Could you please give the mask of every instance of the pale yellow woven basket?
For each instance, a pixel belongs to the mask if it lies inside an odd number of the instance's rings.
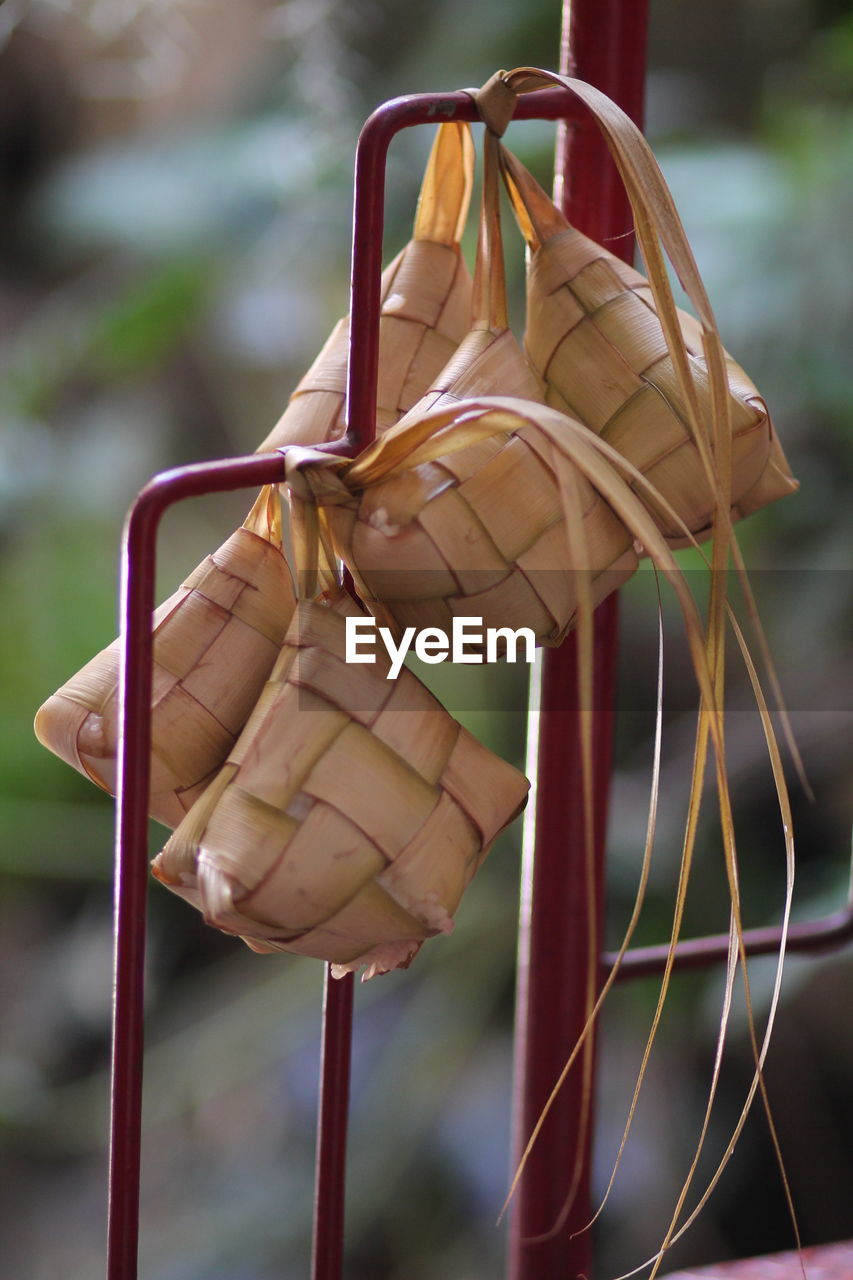
[[[376,429],[380,435],[418,401],[453,354],[468,330],[473,284],[459,244],[466,223],[472,189],[474,158],[469,126],[450,121],[439,126],[426,168],[411,240],[382,273]],[[338,322],[320,353],[291,396],[285,412],[259,447],[261,452],[291,444],[317,444],[344,434],[349,332],[348,316]]]
[[[279,500],[275,490],[263,490],[242,528],[200,565],[155,615],[151,815],[170,827],[176,825],[225,757],[268,676],[285,633],[295,602],[281,546]],[[424,178],[412,240],[384,273],[380,343],[380,429],[390,424],[424,392],[468,328],[473,286],[458,245],[469,207],[473,175],[473,149],[468,126],[451,123],[439,126]],[[77,673],[37,712],[35,731],[43,744],[110,793],[115,790],[119,640],[114,642]],[[344,433],[348,321],[342,321],[295,392],[287,411],[258,451],[293,442],[317,443]]]
[[[515,156],[501,148],[503,175],[529,249],[525,354],[545,383],[547,403],[583,421],[644,474],[680,518],[677,522],[658,509],[659,526],[674,546],[686,543],[682,524],[700,541],[709,536],[722,493],[727,494],[733,520],[797,490],[763,398],[749,377],[722,346],[711,308],[669,191],[643,136],[592,87],[528,67],[509,74],[497,86],[500,98],[557,83],[571,84],[598,117],[630,197],[649,279],[572,227]],[[700,320],[674,306],[658,240],[664,245]],[[712,346],[722,383],[717,403],[708,360]]]
[[[318,456],[290,460],[289,476],[300,496],[319,505],[328,539],[352,573],[359,595],[379,621],[398,635],[408,627],[437,627],[450,634],[455,616],[480,618],[484,629],[530,627],[539,643],[558,644],[575,620],[579,572],[591,574],[596,601],[626,580],[638,565],[630,533],[588,482],[536,427],[544,392],[508,326],[499,205],[498,140],[487,132],[471,330],[451,362],[416,407],[352,464]],[[581,561],[568,548],[565,518],[566,486],[559,473],[571,470],[578,488],[571,493],[584,522],[587,550]],[[494,397],[510,398],[515,418],[485,418]]]
[[[199,565],[180,588],[156,610],[153,621],[153,669],[150,815],[169,827],[177,825],[225,758],[257,699],[276,658],[296,603],[290,573],[282,548],[280,501],[276,487],[264,487],[244,523],[217,552]],[[92,659],[39,708],[34,731],[45,746],[105,790],[114,794],[116,783],[118,722],[117,696],[120,641],[116,641]]]
[[[380,623],[397,636],[408,627],[436,627],[450,635],[456,617],[476,618],[483,630],[530,628],[537,643],[558,644],[575,621],[581,576],[588,577],[596,604],[630,577],[638,563],[632,534],[558,441],[585,428],[546,406],[515,398],[485,397],[438,409],[384,436],[352,463],[308,451],[289,459],[288,476],[292,488],[297,526],[318,517],[332,546],[351,571],[359,594]],[[570,542],[567,514],[581,524],[580,534]]]
[[[473,287],[466,324],[467,332],[458,347],[418,401],[399,421],[400,430],[419,420],[430,410],[452,405],[462,400],[498,394],[544,402],[544,384],[531,367],[509,325],[500,211],[500,170],[497,138],[487,132],[484,138],[482,190],[479,214],[477,247]]]
[[[409,670],[389,681],[387,660],[380,656],[374,666],[346,663],[346,618],[364,616],[344,594],[337,592],[332,604],[300,601],[268,684],[224,767],[152,864],[157,878],[202,910],[209,923],[244,938],[255,950],[293,952],[332,961],[338,974],[367,965],[367,976],[408,964],[426,938],[448,931],[463,892],[498,833],[524,805],[529,784],[522,774],[487,750],[459,725]]]
[[[528,357],[546,384],[545,402],[583,421],[618,450],[655,484],[699,540],[710,534],[715,503],[690,432],[674,366],[658,316],[648,279],[569,225],[518,159],[505,152],[506,169],[526,215],[530,256],[528,269],[526,347]],[[796,489],[763,398],[742,368],[726,353],[731,418],[733,515],[738,518]],[[679,308],[680,330],[704,414],[710,417],[710,393],[699,322]],[[684,536],[664,520],[662,530],[680,545]]]

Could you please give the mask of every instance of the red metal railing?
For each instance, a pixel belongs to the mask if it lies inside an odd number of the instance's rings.
[[[538,729],[536,790],[526,851],[520,941],[514,1113],[515,1151],[520,1152],[584,1023],[598,972],[605,827],[613,719],[617,605],[613,597],[596,614],[595,810],[597,863],[592,894],[581,856],[578,733],[568,693],[573,687],[575,656],[571,640],[543,659]],[[281,481],[284,469],[281,455],[272,454],[201,464],[162,473],[141,492],[128,515],[122,558],[121,742],[117,794],[114,1021],[107,1280],[133,1280],[137,1273],[143,1041],[143,970],[145,949],[152,639],[157,527],[167,507],[188,497]],[[374,112],[361,133],[356,160],[348,406],[351,432],[334,450],[354,453],[370,440],[375,411],[385,160],[390,139],[402,128],[446,118],[476,120],[474,100],[463,92],[398,98]],[[588,1220],[591,1125],[583,1120],[582,1073],[576,1072],[561,1092],[540,1138],[512,1208],[508,1270],[513,1280],[591,1273],[589,1234],[573,1234]],[[340,1280],[343,1259],[345,1170],[353,978],[335,981],[326,975],[312,1265],[312,1280]],[[597,129],[584,120],[570,92],[555,88],[521,98],[515,117],[564,120],[558,157],[558,188],[573,222],[595,238],[625,237],[632,219]],[[599,86],[640,122],[645,60],[646,0],[574,0],[564,33],[562,67]],[[853,911],[791,931],[798,949],[839,944],[853,937]],[[724,958],[727,940],[706,939],[680,944],[678,962],[696,967]],[[649,948],[624,958],[622,976],[661,971],[667,948]],[[749,950],[766,951],[778,942],[778,930],[761,930],[748,935]],[[573,1168],[579,1172],[572,1209],[560,1218]],[[630,239],[614,241],[629,258]]]

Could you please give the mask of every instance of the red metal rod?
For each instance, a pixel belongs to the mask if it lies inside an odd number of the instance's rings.
[[[594,761],[596,884],[591,902],[583,856],[584,840],[583,808],[580,792],[580,744],[578,729],[574,636],[543,658],[535,787],[535,848],[526,839],[523,873],[523,901],[519,949],[514,1138],[516,1164],[586,1020],[591,950],[597,955],[602,891],[603,848],[611,757],[617,602],[613,595],[597,610],[595,618]],[[542,1130],[516,1194],[511,1217],[509,1259],[511,1280],[590,1274],[591,1251],[588,1234],[573,1236],[589,1222],[590,1100],[583,1097],[583,1075],[578,1066],[567,1078]],[[561,1217],[577,1169],[581,1172],[571,1210]]]
[[[317,1138],[317,1150],[311,1280],[338,1280],[342,1273],[343,1258],[347,1128],[350,1079],[353,996],[353,974],[334,980],[327,965],[325,981]]]
[[[572,638],[543,657],[538,726],[534,839],[525,846],[520,928],[514,1114],[514,1153],[516,1164],[558,1077],[587,1020],[591,991],[596,990],[600,950],[605,835],[614,713],[617,604],[613,596],[597,612],[595,622],[596,661],[593,696],[595,855],[594,890],[591,896],[585,866],[578,716],[565,708],[576,706],[576,646]],[[592,1097],[583,1093],[583,1065],[579,1062],[564,1084],[542,1130],[515,1198],[510,1222],[509,1269],[511,1280],[588,1276],[592,1267],[591,1233],[583,1231],[591,1212],[590,1167],[592,1132]],[[647,17],[646,0],[574,0],[566,4],[561,69],[601,88],[640,125],[642,121]],[[566,213],[578,228],[630,261],[633,251],[631,211],[597,126],[584,118],[560,129],[555,189]],[[567,1197],[574,1181],[574,1194],[567,1212]]]
[[[561,54],[561,72],[594,84],[620,105],[639,127],[643,125],[649,0],[572,0],[563,7],[570,12],[570,21],[564,21]],[[557,155],[555,196],[578,229],[602,241],[631,231],[633,224],[629,203],[598,126],[585,116],[576,124],[561,125]],[[610,250],[630,262],[633,258],[633,237],[628,237],[624,243],[610,244]]]
[[[786,952],[815,953],[838,949],[853,943],[853,901],[843,908],[817,920],[792,924],[788,929]],[[726,933],[681,941],[675,949],[675,966],[680,971],[701,969],[727,960],[730,939]],[[659,975],[666,966],[669,949],[667,943],[629,950],[624,956],[616,980],[624,980]],[[747,956],[776,954],[783,938],[780,928],[776,926],[744,930],[744,948]],[[616,958],[615,953],[606,953],[602,958],[602,973],[606,975]]]
[[[284,475],[281,456],[271,454],[187,467],[160,474],[143,489],[130,510],[123,540],[121,583],[122,638],[119,701],[120,740],[117,781],[114,988],[107,1258],[107,1280],[134,1280],[137,1274],[142,1090],[144,970],[148,864],[148,808],[150,773],[152,653],[151,617],[155,602],[156,539],[160,518],[169,505],[187,497],[280,481]]]

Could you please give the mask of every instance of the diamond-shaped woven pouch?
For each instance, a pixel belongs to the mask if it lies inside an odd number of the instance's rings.
[[[174,827],[224,759],[246,719],[275,660],[295,603],[288,569],[282,554],[278,493],[263,490],[242,528],[202,563],[155,613],[151,816]],[[473,173],[473,150],[468,126],[451,123],[439,125],[424,177],[412,240],[383,274],[378,429],[387,427],[421,396],[465,334],[470,318],[472,282],[458,245],[469,207]],[[105,790],[115,791],[119,640],[93,658],[41,707],[36,718],[36,733],[42,743]],[[347,320],[342,321],[295,392],[285,414],[258,450],[270,450],[292,442],[318,443],[343,433],[348,333]]]
[[[658,509],[658,524],[674,546],[687,542],[681,521],[699,541],[709,536],[719,495],[726,490],[734,520],[797,490],[764,400],[752,381],[720,343],[714,317],[671,196],[653,156],[639,131],[607,98],[587,84],[524,67],[505,76],[502,82],[514,94],[556,83],[571,87],[590,109],[606,136],[632,204],[638,237],[649,274],[648,279],[572,227],[515,156],[502,147],[501,158],[506,184],[528,246],[526,355],[544,381],[546,402],[583,421],[644,474],[680,518],[680,522]],[[659,246],[667,252],[699,319],[674,306]],[[709,342],[720,365],[721,392],[716,402],[709,362]],[[709,465],[717,466],[716,480],[709,475]]]
[[[448,366],[419,403],[352,464],[318,456],[292,460],[291,477],[301,497],[318,504],[331,542],[352,573],[360,596],[381,623],[398,634],[407,627],[438,627],[449,634],[456,616],[477,617],[485,628],[530,628],[540,643],[558,644],[574,620],[577,604],[577,571],[590,572],[596,602],[626,580],[638,564],[631,534],[597,492],[537,428],[537,413],[565,421],[542,406],[542,390],[508,325],[499,206],[498,139],[487,131],[484,140],[484,169],[471,330]],[[577,486],[570,498],[583,520],[587,545],[581,560],[568,549],[565,519],[566,488],[559,476],[571,468]],[[497,396],[506,413],[495,413]]]
[[[346,595],[338,592],[331,603],[300,601],[271,677],[227,762],[152,865],[156,877],[201,909],[210,923],[244,938],[255,950],[294,952],[329,960],[342,971],[368,965],[368,975],[407,965],[426,937],[449,931],[461,896],[498,833],[524,805],[529,784],[522,774],[486,749],[453,719],[418,679],[405,667],[396,680],[387,679],[390,663],[379,653],[375,665],[346,662],[346,616],[363,617]]]
[[[291,577],[282,549],[280,501],[276,487],[264,487],[243,525],[214,553],[206,558],[155,612],[153,620],[153,669],[150,815],[171,828],[178,824],[224,759],[254,705],[278,653],[296,603]],[[106,791],[115,793],[117,767],[119,646],[117,639],[69,679],[38,711],[34,730],[43,744]]]
[[[439,126],[426,168],[413,229],[413,237],[383,272],[380,291],[379,356],[376,427],[378,434],[392,425],[419,400],[449,359],[468,330],[471,308],[472,280],[460,248],[471,196],[474,159],[470,130],[466,124],[447,122]],[[315,360],[294,391],[281,418],[259,447],[260,452],[290,444],[315,444],[344,435],[349,335],[349,317],[339,321]]]

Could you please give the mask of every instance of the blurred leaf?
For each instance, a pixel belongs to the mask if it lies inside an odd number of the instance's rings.
[[[119,299],[103,308],[93,324],[88,354],[94,368],[103,376],[114,378],[127,377],[150,368],[169,353],[206,308],[217,277],[214,260],[177,260],[132,285]]]

